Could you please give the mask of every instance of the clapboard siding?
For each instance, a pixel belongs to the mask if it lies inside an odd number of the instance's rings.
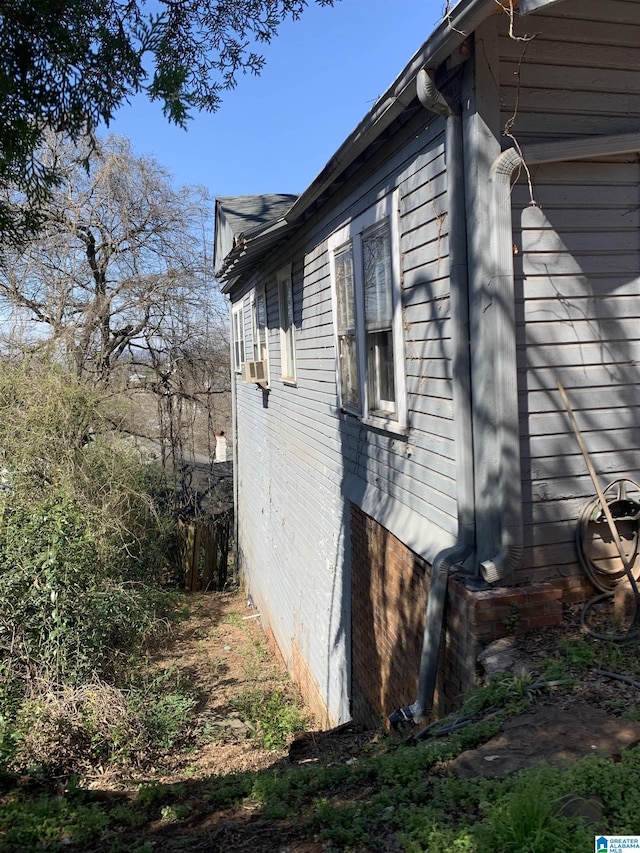
[[[270,391],[237,381],[239,503],[241,558],[249,589],[291,667],[296,647],[301,650],[334,720],[346,719],[348,610],[342,598],[348,504],[343,497],[377,493],[382,523],[399,505],[412,511],[417,523],[403,533],[416,542],[415,529],[427,524],[432,544],[438,529],[447,544],[457,528],[451,386],[448,281],[448,233],[443,123],[423,113],[376,153],[294,239],[266,259],[254,286],[266,288],[267,304]],[[363,212],[394,188],[398,188],[406,364],[408,380],[409,435],[400,436],[369,428],[337,411],[336,353],[327,240],[333,231]],[[282,383],[276,271],[291,262],[295,324],[296,384]],[[245,302],[245,332],[248,353],[252,352],[249,290]]]
[[[451,334],[442,330],[448,321],[448,302],[442,298],[448,294],[447,266],[448,240],[446,221],[446,181],[442,124],[435,128],[428,146],[417,152],[412,161],[406,161],[394,185],[400,188],[400,224],[405,336],[405,357],[409,379],[407,391],[409,411],[421,410],[451,416],[451,394],[450,371],[443,370],[431,381],[422,381],[417,361],[422,355],[414,350],[414,337],[441,340]],[[411,456],[403,452],[389,455],[385,451],[388,436],[346,422],[342,434],[346,477],[362,479],[364,486],[373,484],[388,497],[402,502],[425,517],[430,515],[448,531],[455,527],[455,487],[452,443],[429,442],[415,426],[410,414],[410,435],[401,445],[409,444],[415,449]],[[370,202],[367,183],[361,189],[361,199],[345,210],[344,222],[362,213]],[[407,278],[407,271],[419,270],[419,277]],[[451,435],[452,426],[442,428],[443,435]],[[378,176],[377,183],[390,184]],[[447,360],[450,354],[441,352],[440,356]]]
[[[525,551],[520,579],[577,571],[574,540],[577,516],[587,500],[592,498],[595,490],[557,389],[557,379],[564,385],[603,485],[619,477],[639,478],[640,366],[640,167],[634,157],[585,162],[551,164],[535,168],[533,176],[534,193],[540,209],[527,208],[528,191],[519,185],[514,192],[514,242],[518,248],[516,259],[516,303]]]
[[[456,540],[458,523],[452,353],[461,331],[452,329],[449,271],[449,222],[444,120],[425,111],[414,98],[395,125],[389,128],[348,167],[334,187],[308,210],[308,219],[262,261],[255,278],[233,291],[233,301],[244,298],[245,357],[253,358],[251,293],[263,286],[267,295],[269,390],[236,379],[240,560],[252,595],[291,669],[301,656],[335,723],[349,717],[350,604],[349,501],[353,502],[428,560]],[[594,489],[556,387],[557,378],[566,386],[595,465],[605,482],[623,475],[639,479],[637,448],[640,440],[640,167],[635,156],[531,167],[534,208],[524,179],[513,190],[516,349],[525,553],[515,581],[534,581],[576,572],[575,520]],[[480,335],[490,282],[480,281],[488,233],[479,241],[477,200],[487,197],[485,151],[473,148],[489,132],[495,133],[494,153],[513,142],[501,135],[507,120],[522,147],[535,140],[637,131],[640,117],[640,3],[627,0],[567,0],[515,22],[516,34],[536,33],[527,43],[509,38],[507,14],[492,15],[484,25],[486,55],[471,51],[471,61],[457,71],[438,72],[449,94],[464,81],[463,132],[483,132],[465,142],[471,283],[473,395],[476,454],[481,441],[483,410],[495,391],[475,367],[492,358],[490,342]],[[375,429],[338,410],[335,336],[328,245],[329,236],[398,189],[403,339],[408,421],[406,430]],[[291,264],[295,325],[296,383],[282,382],[277,270]],[[485,495],[476,508],[480,525],[498,511],[490,435],[488,451],[474,460],[478,495]],[[483,81],[470,79],[486,60],[492,64]],[[476,125],[469,114],[476,109],[482,114]]]
[[[520,142],[549,136],[602,134],[637,130],[638,98],[640,91],[640,7],[637,3],[593,0],[558,3],[541,14],[517,20],[515,30],[517,35],[535,35],[531,41],[517,41],[509,37],[507,15],[499,28],[501,119],[503,125],[515,116],[512,132]]]
[[[293,669],[296,650],[302,654],[316,683],[325,687],[331,672],[331,685],[324,698],[334,721],[348,714],[343,603],[334,593],[343,557],[344,508],[340,497],[343,472],[340,462],[340,441],[335,418],[335,359],[330,295],[326,294],[328,269],[324,253],[305,253],[304,235],[266,266],[258,283],[266,288],[270,379],[271,390],[266,394],[251,385],[238,383],[238,417],[239,539],[242,567],[255,602],[278,643],[288,665]],[[284,385],[281,380],[279,309],[275,272],[293,260],[293,281],[297,386]]]

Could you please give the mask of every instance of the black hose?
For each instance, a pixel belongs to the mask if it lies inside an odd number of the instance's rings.
[[[592,671],[596,674],[626,683],[640,690],[640,682],[637,681],[629,677],[616,673],[611,672],[606,670],[595,669]]]
[[[634,598],[634,618],[627,632],[623,634],[605,634],[597,631],[587,624],[587,616],[590,610],[596,605],[614,596],[614,591],[609,591],[601,594],[589,600],[583,607],[581,613],[581,626],[584,631],[596,639],[618,643],[623,643],[635,641],[640,635],[640,608]]]

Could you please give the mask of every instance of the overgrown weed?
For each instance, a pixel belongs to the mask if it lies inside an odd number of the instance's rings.
[[[246,687],[232,704],[242,718],[251,728],[252,738],[257,745],[270,750],[281,749],[290,741],[294,733],[305,729],[307,722],[296,698],[291,699],[281,690],[266,690],[255,687]]]

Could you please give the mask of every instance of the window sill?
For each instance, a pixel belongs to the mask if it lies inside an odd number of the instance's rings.
[[[290,387],[297,387],[297,380],[293,379],[290,379],[282,378],[282,381],[283,385]]]
[[[364,427],[384,433],[391,434],[400,437],[407,437],[409,433],[408,425],[404,425],[392,419],[374,415],[363,416],[345,409],[341,409],[342,416],[359,421]]]

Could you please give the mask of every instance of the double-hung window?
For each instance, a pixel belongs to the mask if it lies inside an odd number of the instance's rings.
[[[397,209],[398,193],[393,192],[329,238],[330,267],[332,276],[337,353],[338,383],[341,408],[375,425],[393,429],[406,427],[406,402],[403,366],[402,315],[400,292]]]
[[[234,370],[238,373],[242,373],[245,360],[244,316],[243,301],[241,300],[238,304],[233,307],[232,312],[233,353],[234,361]]]
[[[292,384],[296,382],[295,345],[295,334],[291,264],[277,272],[276,276],[277,280],[279,301],[280,329],[281,355],[281,374],[283,381]]]
[[[266,387],[269,381],[268,360],[266,297],[264,288],[260,287],[251,294],[251,308],[253,364],[248,365],[247,369],[251,379],[258,381]]]

